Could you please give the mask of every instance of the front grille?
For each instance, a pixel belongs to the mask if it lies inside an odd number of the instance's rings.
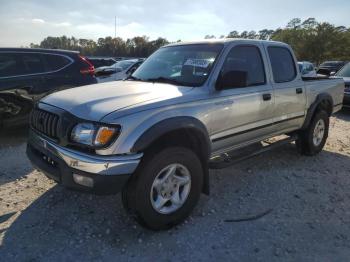
[[[31,118],[31,126],[36,130],[51,138],[57,139],[58,137],[57,133],[58,131],[59,116],[50,112],[44,111],[39,109],[35,109],[32,111]]]

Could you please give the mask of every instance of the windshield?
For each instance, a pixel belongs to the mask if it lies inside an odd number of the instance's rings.
[[[199,44],[195,45],[171,46],[159,49],[144,62],[133,74],[131,78],[143,81],[166,82],[172,83],[185,86],[200,86],[205,82],[223,46],[222,44]]]
[[[113,67],[118,67],[123,69],[121,70],[125,70],[127,69],[137,61],[129,60],[122,60],[124,61],[120,61],[110,66]]]
[[[350,77],[350,63],[346,64],[336,75],[338,76],[345,77]]]

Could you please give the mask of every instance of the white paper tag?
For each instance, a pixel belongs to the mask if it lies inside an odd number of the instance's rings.
[[[210,62],[209,60],[205,59],[199,59],[189,58],[189,60],[188,58],[184,64],[186,66],[192,66],[196,67],[207,68],[209,66]]]

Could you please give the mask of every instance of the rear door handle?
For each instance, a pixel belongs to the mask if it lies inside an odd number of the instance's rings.
[[[268,101],[271,100],[271,96],[272,98],[271,94],[263,94],[263,99],[264,101]]]
[[[297,88],[296,91],[297,94],[302,94],[303,93],[303,89],[301,88]]]

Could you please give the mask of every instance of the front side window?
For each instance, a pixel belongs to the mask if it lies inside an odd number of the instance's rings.
[[[223,65],[222,71],[222,75],[225,76],[225,74],[230,73],[232,77],[237,76],[244,76],[241,86],[244,87],[262,85],[266,83],[265,75],[265,71],[263,62],[259,48],[255,46],[237,46],[232,48],[227,57]]]
[[[288,49],[284,47],[269,47],[268,52],[270,60],[273,73],[274,81],[277,83],[289,82],[295,79],[296,75],[296,70],[294,60],[292,55]]]
[[[143,81],[163,82],[167,82],[185,86],[202,86],[208,77],[219,54],[223,48],[223,44],[194,44],[192,45],[188,45],[172,46],[161,48],[152,55],[132,74],[131,78]]]

